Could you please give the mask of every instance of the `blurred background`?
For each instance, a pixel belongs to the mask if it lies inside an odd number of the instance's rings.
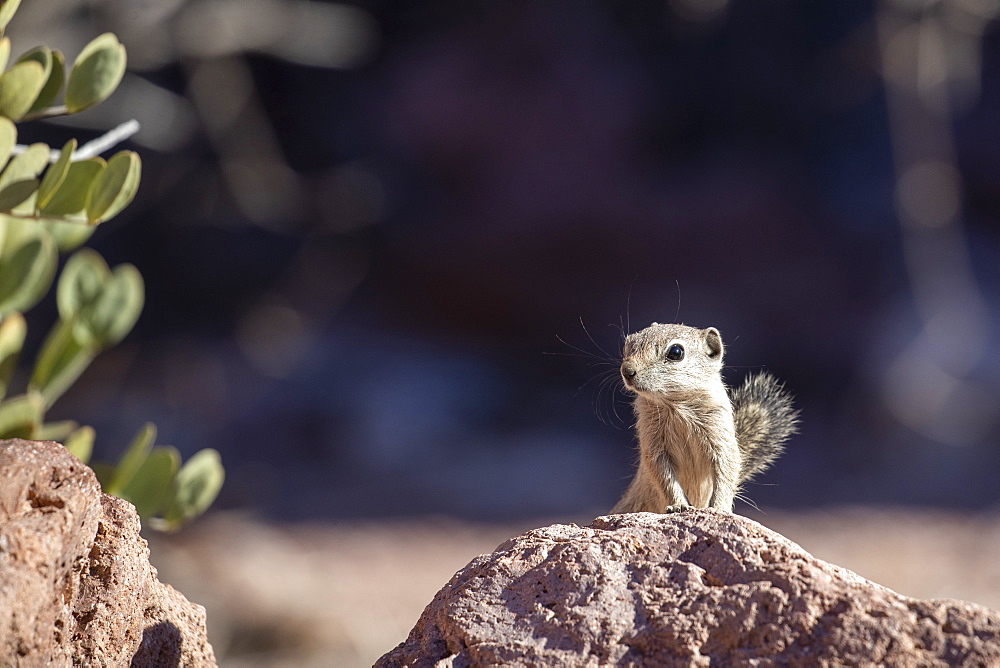
[[[548,2],[225,0],[48,0],[24,3],[7,30],[17,54],[39,43],[62,49],[69,60],[97,33],[112,30],[128,48],[129,72],[111,100],[77,117],[22,125],[21,141],[88,140],[133,117],[143,128],[127,144],[143,156],[143,182],[135,202],[91,240],[110,263],[133,262],[147,281],[146,309],[134,333],[96,362],[52,411],[97,428],[96,456],[114,459],[146,419],[186,457],[204,446],[220,450],[228,478],[214,513],[175,537],[149,536],[161,575],[209,610],[210,635],[224,664],[364,665],[403,639],[423,606],[457,568],[516,532],[552,521],[587,521],[611,508],[632,475],[631,411],[616,374],[622,334],[657,321],[719,327],[727,344],[727,383],[767,368],[795,393],[804,424],[784,457],[746,493],[767,515],[737,507],[824,557],[914,596],[957,596],[1000,607],[1000,530],[1000,355],[1000,41],[997,0],[814,1],[666,0]],[[36,347],[56,312],[50,303],[32,312]],[[931,567],[955,576],[943,586],[925,576]]]

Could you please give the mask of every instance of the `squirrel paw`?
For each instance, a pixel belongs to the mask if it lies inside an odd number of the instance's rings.
[[[692,508],[692,506],[685,504],[675,504],[666,507],[662,512],[665,514],[680,512]]]

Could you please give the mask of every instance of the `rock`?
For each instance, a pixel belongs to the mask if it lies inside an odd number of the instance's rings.
[[[962,601],[909,599],[838,566],[816,559],[789,540],[744,517],[713,510],[691,510],[669,515],[641,513],[600,517],[589,526],[555,525],[526,533],[473,560],[437,593],[404,642],[382,657],[375,666],[586,665],[906,665],[1000,665],[1000,613]]]
[[[93,472],[57,443],[16,439],[0,441],[0,662],[4,665],[203,666],[216,664],[206,634],[204,609],[157,580],[156,570],[149,564],[147,542],[139,536],[140,521],[132,505],[103,493]]]

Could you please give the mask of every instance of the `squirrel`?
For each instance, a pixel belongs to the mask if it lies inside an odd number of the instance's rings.
[[[732,512],[741,484],[765,469],[782,453],[785,441],[797,430],[798,413],[792,406],[791,396],[773,376],[764,372],[748,377],[743,385],[729,392],[721,377],[724,349],[720,333],[716,328],[699,329],[683,325],[655,323],[625,338],[621,376],[627,390],[635,395],[634,407],[639,448],[638,469],[630,485],[611,513],[650,512],[674,512],[689,507],[709,507]]]

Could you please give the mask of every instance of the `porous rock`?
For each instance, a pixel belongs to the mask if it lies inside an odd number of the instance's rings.
[[[103,493],[92,471],[57,443],[13,439],[0,442],[0,665],[191,666],[216,665],[206,634],[204,608],[191,603],[169,586],[158,582],[156,570],[150,565],[147,543],[139,534],[139,519],[132,505]]]
[[[916,600],[899,595],[848,570],[816,559],[788,539],[744,517],[713,510],[689,510],[671,515],[640,513],[600,517],[587,527],[556,525],[537,529],[501,544],[494,553],[477,557],[446,584],[427,607],[406,640],[379,660],[376,666],[452,666],[531,665],[535,666],[660,665],[838,666],[843,665],[1000,665],[1000,612],[956,600]]]

